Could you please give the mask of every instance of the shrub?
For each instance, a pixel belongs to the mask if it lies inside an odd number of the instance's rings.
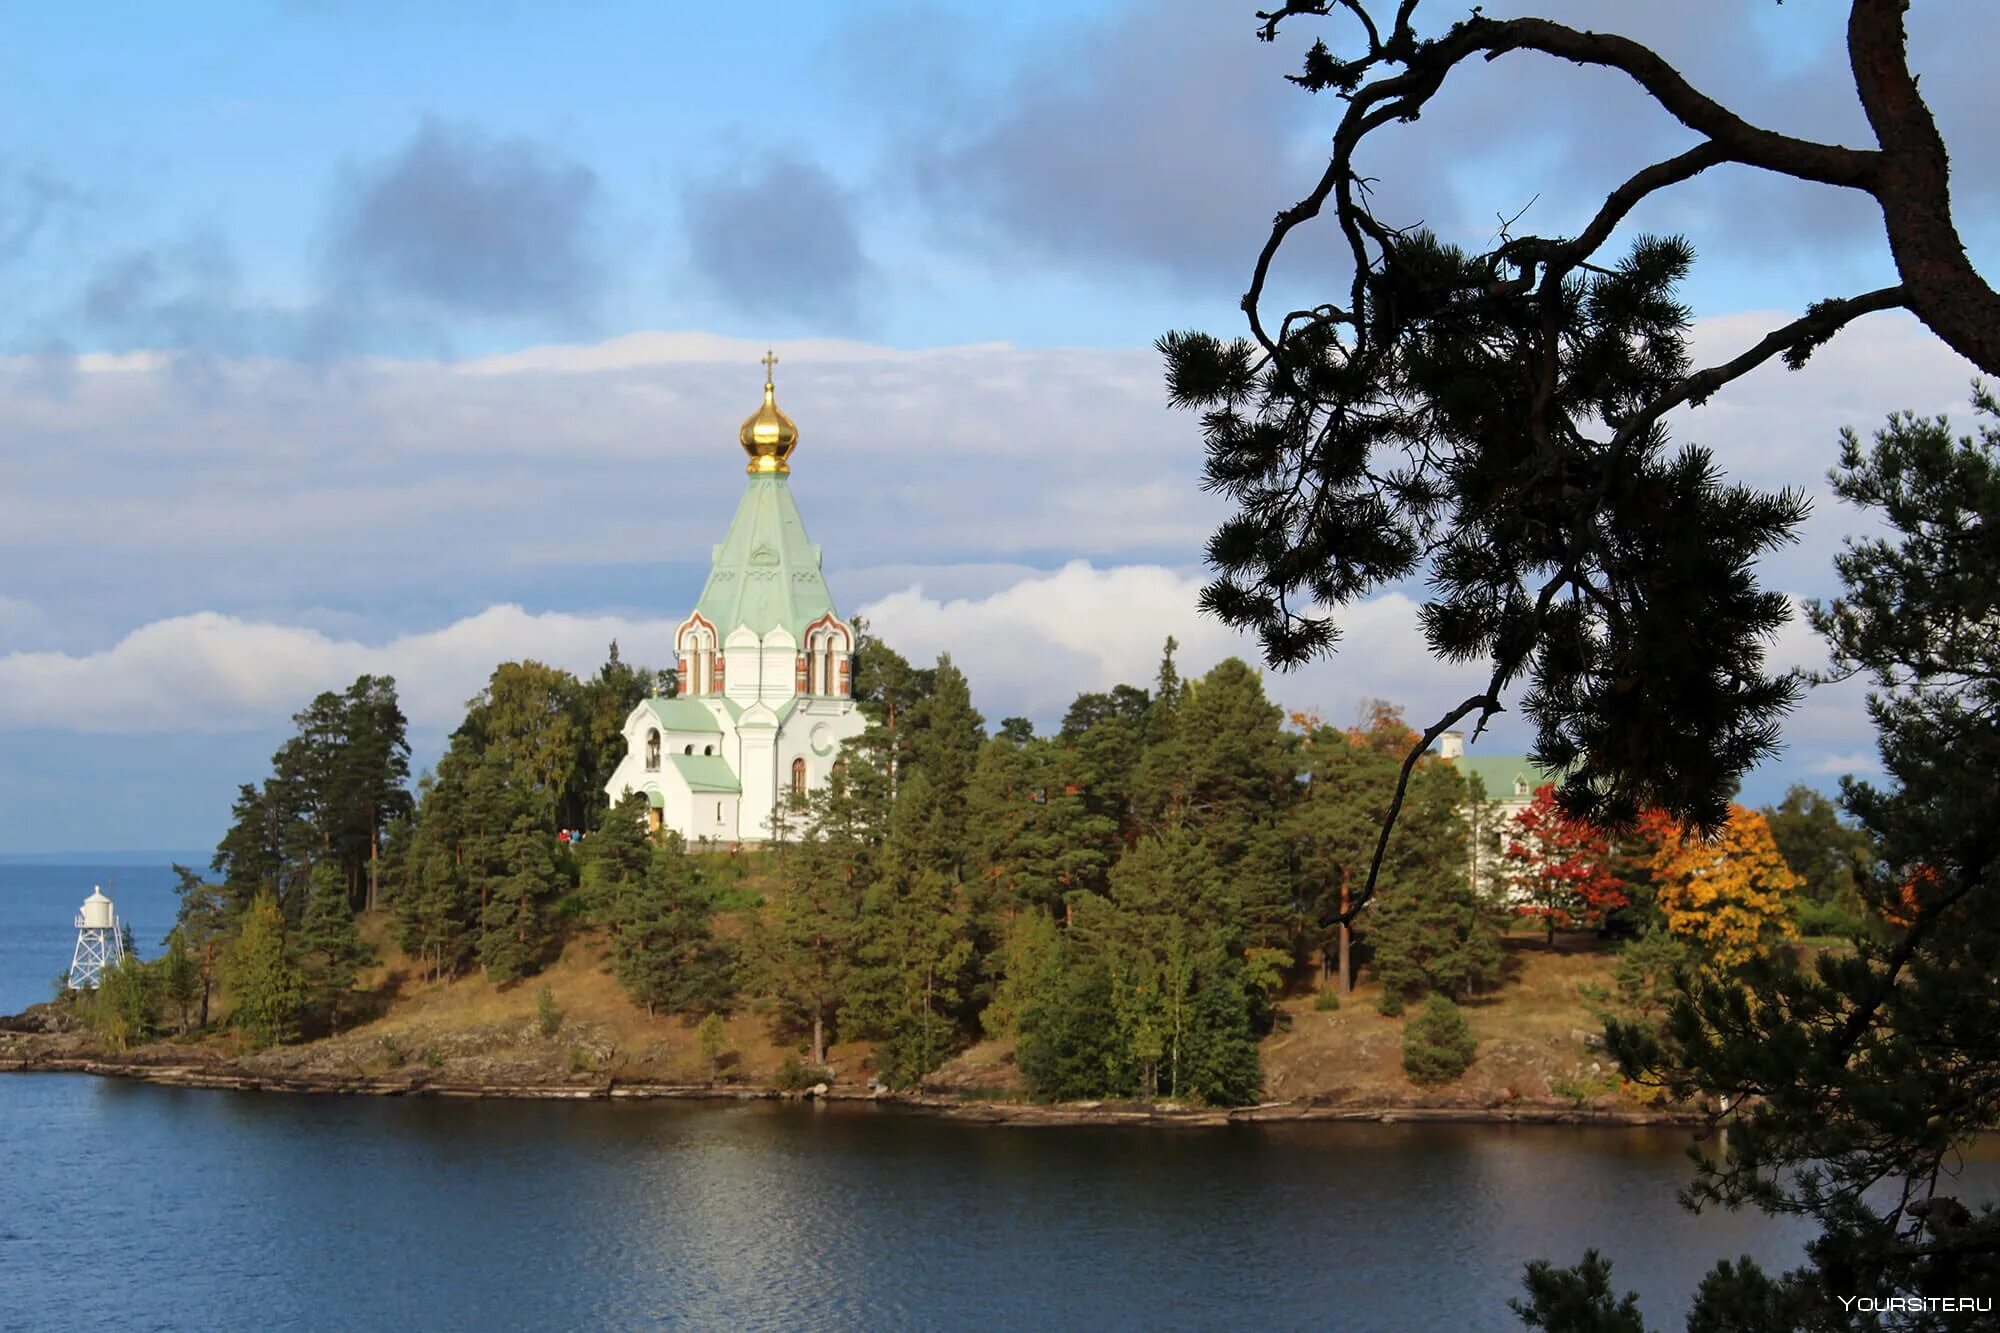
[[[550,986],[545,983],[539,993],[537,1003],[537,1022],[540,1033],[544,1038],[554,1038],[561,1029],[563,1018],[563,1011],[556,1005]]]
[[[1459,1008],[1445,997],[1433,994],[1404,1028],[1403,1067],[1412,1081],[1426,1086],[1458,1079],[1474,1060],[1476,1043]]]
[[[1829,937],[1849,939],[1874,933],[1864,920],[1836,905],[1800,900],[1794,904],[1794,916],[1800,935],[1807,937]]]
[[[1328,1012],[1337,1011],[1341,1006],[1339,994],[1335,990],[1323,989],[1316,993],[1313,1004],[1315,1012]]]
[[[779,1090],[790,1092],[802,1091],[819,1083],[832,1081],[830,1072],[822,1068],[807,1065],[795,1054],[788,1054],[781,1065],[774,1081]]]

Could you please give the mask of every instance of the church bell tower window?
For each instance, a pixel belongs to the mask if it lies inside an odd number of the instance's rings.
[[[645,770],[651,772],[656,772],[660,769],[661,746],[661,734],[657,728],[648,729],[645,753]]]

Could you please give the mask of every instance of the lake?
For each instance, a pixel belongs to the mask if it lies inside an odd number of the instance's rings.
[[[1327,1124],[1162,1130],[974,1126],[864,1105],[519,1102],[312,1097],[174,1089],[77,1075],[0,1075],[0,1327],[236,1328],[931,1327],[1506,1329],[1526,1260],[1574,1261],[1591,1245],[1613,1258],[1615,1284],[1641,1292],[1651,1326],[1677,1328],[1694,1285],[1716,1259],[1748,1253],[1770,1268],[1798,1262],[1805,1231],[1752,1214],[1687,1215],[1673,1197],[1690,1173],[1685,1132],[1528,1126]],[[0,1012],[42,999],[69,959],[70,919],[91,885],[117,875],[116,899],[149,956],[173,918],[172,876],[163,868],[0,866]],[[2000,1193],[2000,1170],[1979,1162],[1981,1192]]]
[[[1504,1328],[1528,1258],[1574,1259],[1593,1244],[1613,1256],[1618,1284],[1641,1291],[1652,1323],[1673,1327],[1696,1278],[1715,1258],[1748,1253],[1771,1265],[1795,1261],[1801,1233],[1754,1216],[1688,1216],[1672,1200],[1687,1171],[1681,1133],[1581,1128],[1347,1124],[1152,1131],[974,1126],[870,1107],[793,1104],[540,1103],[314,1097],[176,1089],[75,1075],[0,1075],[0,1324],[9,1327],[747,1327],[1256,1327],[1388,1330]]]

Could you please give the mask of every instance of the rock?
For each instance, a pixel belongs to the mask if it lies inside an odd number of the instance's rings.
[[[824,1098],[830,1091],[830,1086],[825,1082],[819,1082],[807,1090],[807,1095],[816,1098]]]

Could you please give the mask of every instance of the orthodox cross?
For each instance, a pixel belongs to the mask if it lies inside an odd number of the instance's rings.
[[[767,384],[772,379],[772,368],[780,361],[769,348],[766,355],[761,361],[767,372]]]

